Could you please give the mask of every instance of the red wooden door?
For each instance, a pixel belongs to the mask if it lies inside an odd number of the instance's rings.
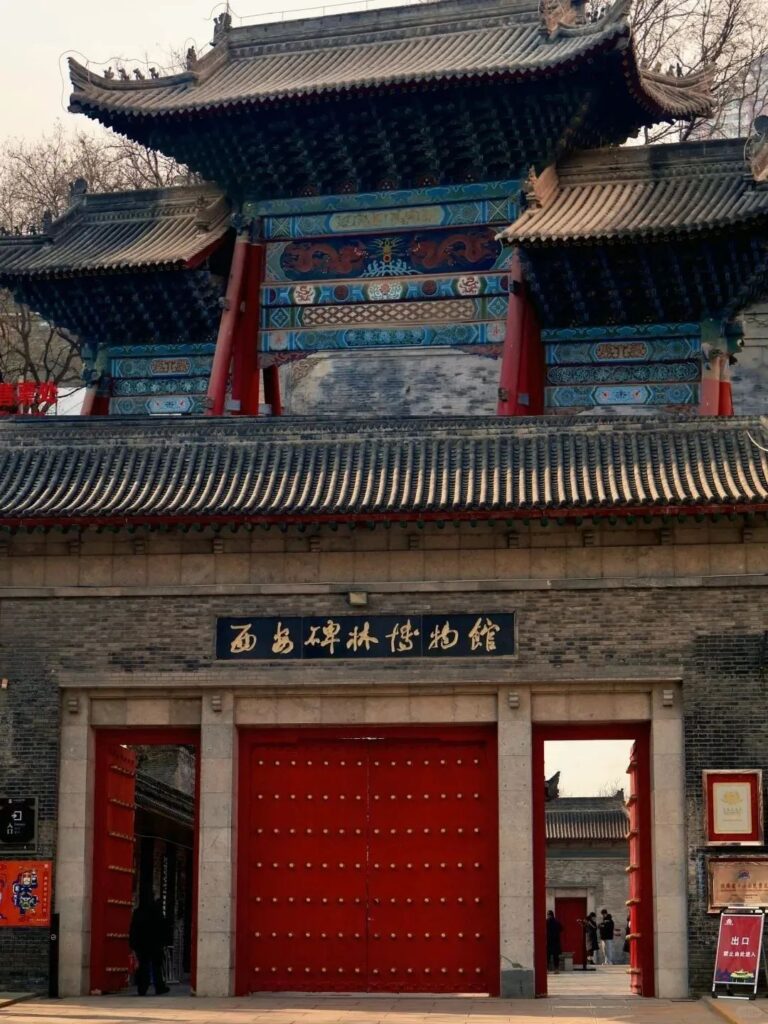
[[[655,992],[653,946],[653,918],[651,848],[650,774],[650,748],[648,737],[644,736],[633,745],[627,772],[629,779],[627,808],[629,815],[628,849],[629,899],[627,903],[629,920],[630,986],[633,992],[642,996],[653,996]]]
[[[572,952],[574,965],[583,966],[585,962],[585,941],[583,927],[579,922],[585,918],[587,913],[587,901],[585,897],[559,897],[555,899],[554,915],[563,927],[561,938],[561,947],[563,952]]]
[[[135,836],[134,832],[136,755],[132,750],[106,737],[97,736],[92,887],[91,956],[91,991],[97,993],[119,992],[130,984],[128,936],[133,905]]]
[[[241,794],[238,903],[237,992],[260,991],[361,991],[496,992],[498,988],[498,903],[496,757],[492,732],[458,729],[301,731],[244,734],[241,755]]]

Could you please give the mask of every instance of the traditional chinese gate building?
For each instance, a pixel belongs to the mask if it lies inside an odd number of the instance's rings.
[[[621,738],[635,741],[629,796],[634,990],[644,995],[682,996],[707,984],[713,924],[708,914],[700,768],[762,766],[761,723],[746,712],[762,699],[768,528],[768,431],[762,419],[734,416],[727,369],[741,345],[738,311],[766,290],[768,201],[758,142],[734,141],[617,149],[640,126],[707,113],[711,76],[674,77],[640,68],[624,3],[589,21],[581,4],[543,5],[507,0],[441,0],[437,3],[241,28],[219,17],[212,47],[176,76],[127,80],[72,63],[72,108],[186,163],[211,184],[122,195],[74,194],[71,209],[37,236],[0,240],[0,284],[85,340],[88,396],[82,418],[0,421],[0,653],[3,796],[38,797],[38,855],[55,859],[63,993],[112,990],[126,974],[125,919],[131,904],[132,745],[180,743],[199,757],[194,824],[193,987],[205,995],[281,990],[546,993],[543,750],[547,738]],[[470,354],[496,360],[497,415],[451,415],[463,401],[449,375]],[[0,983],[31,983],[45,974],[46,935],[0,930]],[[381,362],[400,350],[439,396],[439,416],[403,416]],[[367,417],[340,416],[334,386],[353,365],[371,396]],[[321,366],[331,382],[309,417],[293,415],[291,384]]]

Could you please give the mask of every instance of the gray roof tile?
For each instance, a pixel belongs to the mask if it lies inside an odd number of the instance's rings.
[[[307,522],[417,518],[495,517],[673,511],[694,507],[725,511],[768,509],[768,458],[755,441],[768,448],[768,420],[757,418],[711,419],[683,418],[609,420],[560,418],[521,420],[479,418],[342,421],[227,419],[154,419],[150,420],[23,418],[0,421],[0,524],[214,522]]]
[[[229,227],[229,206],[219,193],[209,186],[200,186],[81,196],[62,217],[54,221],[49,234],[23,237],[0,236],[0,281],[21,277],[117,271],[131,269],[187,266],[224,236]]]
[[[567,803],[578,804],[578,800],[564,801],[557,800],[546,807],[546,836],[548,841],[605,841],[626,839],[628,828],[628,815],[622,804],[611,798],[607,798],[602,807],[587,806],[583,808],[576,806],[565,807],[560,805]],[[585,800],[586,804],[598,802]]]
[[[192,71],[172,77],[137,82],[106,79],[70,58],[73,87],[72,108],[155,116],[227,106],[279,101],[287,98],[348,91],[410,82],[504,75],[520,78],[540,76],[588,60],[599,51],[622,51],[631,45],[626,0],[619,0],[598,22],[558,27],[551,33],[542,30],[538,0],[445,0],[441,2],[232,29],[214,50],[196,62]],[[628,85],[640,104],[658,115],[683,117],[707,112],[711,105],[709,74],[678,78],[640,70],[631,51],[626,63]]]
[[[556,168],[556,178],[550,169],[539,184],[534,181],[531,207],[501,235],[507,240],[528,248],[540,244],[629,239],[712,232],[761,220],[768,221],[768,183],[755,183],[744,155],[745,139],[644,147],[629,147],[580,152],[566,159]]]

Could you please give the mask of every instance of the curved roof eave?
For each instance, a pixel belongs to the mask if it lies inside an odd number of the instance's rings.
[[[473,29],[471,20],[449,30],[353,43],[345,36],[314,46],[303,41],[299,50],[285,52],[285,47],[259,46],[238,57],[236,48],[224,44],[194,63],[189,71],[168,78],[134,81],[107,79],[70,58],[70,73],[74,89],[69,109],[100,119],[148,119],[169,118],[220,109],[264,107],[344,95],[370,90],[381,91],[413,84],[500,78],[515,81],[534,81],[546,76],[565,73],[599,53],[624,52],[624,79],[636,103],[656,121],[706,115],[712,107],[710,70],[682,78],[641,69],[635,55],[625,0],[619,0],[601,20],[579,25],[557,25],[549,32],[527,11],[519,19],[501,18]]]

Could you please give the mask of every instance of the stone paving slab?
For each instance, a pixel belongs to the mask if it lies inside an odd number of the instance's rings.
[[[706,1001],[715,1015],[728,1024],[768,1024],[768,999],[762,998],[752,1001],[722,999],[724,998],[714,999],[708,997]]]
[[[714,1024],[719,1017],[706,1001],[642,1000],[630,995],[622,997],[565,996],[531,1001],[469,997],[461,998],[366,996],[273,996],[218,1000],[189,997],[97,997],[51,1001],[40,999],[0,1009],[0,1024],[542,1024],[545,1020],[563,1024]]]
[[[0,1009],[21,1002],[30,1000],[36,998],[35,993],[14,992],[0,991]]]

